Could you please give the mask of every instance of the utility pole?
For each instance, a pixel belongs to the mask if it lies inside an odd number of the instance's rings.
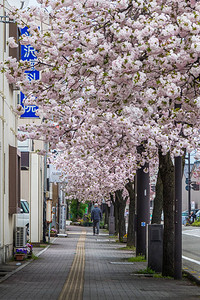
[[[189,217],[191,210],[191,179],[190,164],[190,153],[188,153],[188,219],[189,221]]]
[[[175,158],[175,209],[174,220],[175,224],[174,228],[175,232],[174,237],[174,279],[182,279],[182,158],[183,157],[179,156]],[[181,104],[175,104],[175,109],[179,109],[181,108]]]
[[[175,244],[174,251],[174,279],[182,279],[182,157],[180,156],[175,158],[175,239],[174,246]]]
[[[147,228],[147,224],[149,224],[150,216],[150,207],[149,209],[150,204],[149,202],[150,196],[149,175],[149,173],[145,173],[143,169],[148,168],[148,164],[146,163],[143,167],[137,170],[137,226],[136,251],[136,255],[144,255],[146,258],[146,242]]]

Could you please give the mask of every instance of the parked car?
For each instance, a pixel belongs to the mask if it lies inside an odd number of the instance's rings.
[[[182,225],[186,225],[188,217],[188,210],[184,211],[182,213]]]
[[[20,207],[21,212],[17,214],[16,215],[16,227],[26,227],[27,229],[27,235],[29,235],[29,204],[27,200],[23,199],[20,200],[21,205],[21,209]]]
[[[186,225],[188,218],[188,210],[186,210],[182,212],[182,224],[185,225]],[[199,209],[192,209],[191,211],[195,213],[195,214],[199,211],[200,211]],[[200,217],[200,214],[199,215]],[[196,216],[197,218],[197,215]]]
[[[196,220],[199,219],[200,219],[200,211],[199,209],[196,213]]]

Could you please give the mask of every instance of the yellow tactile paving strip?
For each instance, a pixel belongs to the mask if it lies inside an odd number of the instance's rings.
[[[83,296],[84,278],[85,258],[85,245],[86,231],[82,232],[77,244],[76,250],[76,254],[75,256],[71,267],[70,272],[65,283],[58,300],[82,300]]]

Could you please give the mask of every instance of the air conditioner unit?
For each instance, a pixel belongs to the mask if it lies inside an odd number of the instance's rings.
[[[27,232],[26,227],[16,227],[15,236],[15,247],[17,248],[21,247],[25,247],[27,242]]]

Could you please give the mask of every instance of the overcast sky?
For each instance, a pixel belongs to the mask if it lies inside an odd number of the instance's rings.
[[[29,0],[29,5],[27,6],[38,5],[39,5],[36,0]]]
[[[20,8],[21,6],[21,2],[24,0],[9,0],[5,1],[5,7],[8,8],[11,6],[11,7],[16,6],[14,7]],[[39,5],[36,0],[25,0],[25,6],[27,6],[26,4],[28,1],[28,6],[39,6]],[[1,0],[0,1],[1,3]]]

